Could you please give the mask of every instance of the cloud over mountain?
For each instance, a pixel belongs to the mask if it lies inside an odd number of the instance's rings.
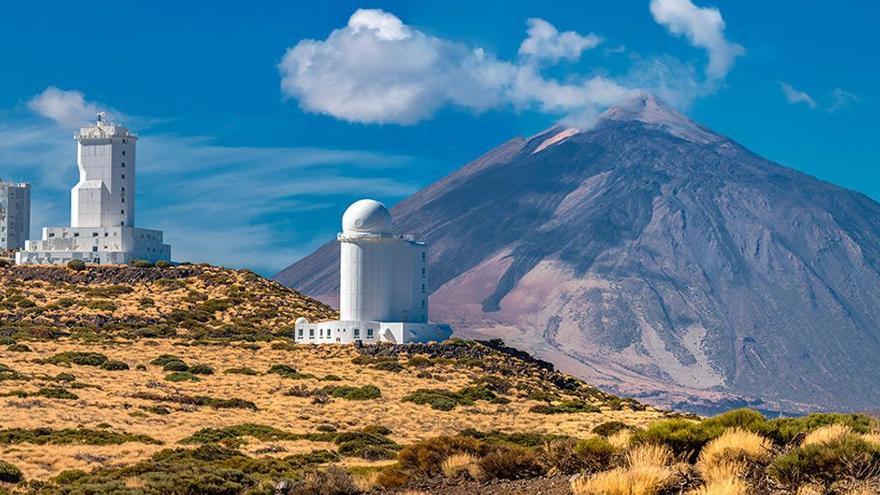
[[[663,0],[651,3],[655,19],[675,34],[685,34],[692,44],[709,50],[710,60],[705,81],[698,77],[690,65],[664,56],[641,60],[620,75],[607,75],[597,68],[572,73],[564,80],[547,77],[541,70],[563,61],[577,61],[585,51],[597,47],[602,41],[598,35],[559,30],[546,20],[535,18],[527,20],[527,35],[520,45],[516,60],[504,60],[477,47],[427,34],[407,24],[391,13],[375,9],[359,9],[350,17],[346,26],[333,30],[325,40],[306,39],[289,48],[278,65],[283,96],[296,99],[304,111],[328,115],[348,122],[409,125],[431,118],[441,107],[450,106],[478,113],[491,109],[503,108],[535,110],[557,116],[571,124],[588,128],[601,111],[637,93],[653,92],[681,107],[686,107],[695,98],[709,93],[730,68],[735,57],[743,53],[742,47],[726,40],[723,35],[724,23],[717,9],[699,9],[689,2]]]

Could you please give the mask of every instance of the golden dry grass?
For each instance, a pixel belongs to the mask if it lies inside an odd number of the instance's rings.
[[[862,437],[864,440],[870,444],[880,447],[880,433],[871,433],[863,434]]]
[[[509,404],[493,404],[483,401],[447,412],[400,400],[417,388],[442,388],[454,390],[470,385],[485,374],[482,370],[443,364],[431,368],[433,378],[418,378],[415,368],[393,373],[351,363],[358,353],[350,346],[298,346],[289,350],[273,349],[270,343],[232,343],[201,345],[167,339],[147,339],[89,344],[64,338],[49,342],[27,342],[33,352],[10,352],[0,349],[0,362],[34,378],[29,381],[0,381],[0,393],[16,389],[34,390],[52,383],[52,377],[62,372],[73,373],[78,382],[95,386],[72,390],[80,397],[77,401],[31,398],[0,397],[0,408],[3,412],[2,427],[95,428],[104,423],[118,431],[149,435],[166,443],[162,446],[130,443],[114,446],[29,445],[0,445],[0,458],[19,467],[28,479],[46,479],[68,469],[84,469],[129,464],[144,459],[205,427],[220,428],[246,423],[264,424],[294,433],[315,432],[318,425],[330,423],[342,431],[378,423],[393,428],[392,439],[405,445],[433,436],[455,434],[467,428],[513,432],[539,432],[580,437],[602,422],[616,420],[641,427],[663,416],[655,410],[546,415],[528,411],[536,403],[525,398],[523,393],[512,391]],[[327,385],[379,385],[382,395],[380,399],[363,401],[335,399],[325,404],[313,404],[310,397],[292,397],[284,393],[300,383],[312,389]],[[141,400],[133,395],[144,392],[165,395],[177,393],[252,400],[259,410],[219,409]],[[161,354],[175,354],[191,364],[204,363],[214,368],[217,374],[201,377],[201,381],[174,383],[163,380],[167,373],[148,363]],[[96,367],[41,364],[34,361],[65,351],[97,352],[129,364],[130,371],[107,371]],[[248,438],[241,450],[249,455],[287,455],[334,447],[326,442],[286,441],[262,442]],[[316,379],[292,380],[264,372],[274,364],[289,364],[302,372],[316,375]],[[222,373],[228,368],[249,367],[260,373],[256,376]],[[154,415],[145,409],[159,404],[171,410],[171,415]],[[389,461],[373,463],[345,459],[345,465],[383,465]],[[327,382],[318,379],[329,374],[339,375],[341,382]],[[261,453],[271,444],[279,453]]]
[[[635,467],[618,468],[574,480],[571,487],[574,495],[655,495],[674,481],[674,473],[670,468],[659,466],[641,466]]]
[[[626,457],[627,465],[631,468],[654,467],[665,467],[671,465],[674,460],[673,452],[667,445],[647,444],[643,444],[635,447],[628,452]]]
[[[744,481],[734,477],[730,478],[718,479],[709,482],[704,486],[690,492],[689,495],[749,495],[749,485]]]
[[[632,430],[628,429],[623,429],[607,437],[608,442],[617,450],[626,450],[629,446],[633,436]]]
[[[746,469],[749,463],[766,461],[770,456],[772,444],[769,440],[755,433],[741,429],[735,428],[729,430],[710,442],[702,449],[697,462],[697,466],[704,478],[710,481],[719,481],[738,476]]]
[[[834,442],[848,435],[852,434],[852,429],[847,426],[838,424],[831,424],[817,429],[814,431],[807,434],[802,442],[802,446],[805,446],[813,444],[822,444]]]

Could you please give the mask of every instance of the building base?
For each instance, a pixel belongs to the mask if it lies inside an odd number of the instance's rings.
[[[359,342],[365,344],[387,343],[398,344],[435,341],[440,342],[448,339],[452,333],[451,327],[443,324],[368,321],[332,321],[313,323],[300,319],[296,322],[295,331],[295,342],[305,344],[353,344]]]
[[[131,227],[118,226],[114,227],[77,228],[69,227],[48,227],[43,229],[42,240],[28,240],[25,249],[16,253],[16,263],[21,265],[28,264],[65,264],[72,260],[80,260],[87,263],[104,264],[126,264],[135,260],[146,260],[151,262],[171,260],[170,245],[163,243],[163,235],[161,231]]]

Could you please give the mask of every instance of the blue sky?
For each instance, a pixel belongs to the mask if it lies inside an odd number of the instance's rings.
[[[68,224],[70,188],[76,180],[73,128],[99,107],[138,132],[138,225],[165,230],[175,258],[251,268],[268,276],[333,237],[346,204],[365,195],[393,204],[513,136],[533,134],[561,120],[584,128],[605,107],[634,90],[655,90],[690,116],[775,161],[880,199],[880,149],[878,115],[880,3],[863,1],[803,2],[652,0],[605,2],[580,0],[551,2],[255,2],[244,7],[240,2],[126,2],[93,8],[69,2],[46,5],[19,2],[5,6],[0,32],[0,178],[32,181],[34,236],[41,226]]]

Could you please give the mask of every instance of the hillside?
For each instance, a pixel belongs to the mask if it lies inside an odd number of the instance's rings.
[[[66,335],[91,334],[131,337],[182,336],[194,338],[257,338],[269,335],[292,335],[294,321],[299,315],[316,321],[335,318],[336,312],[326,305],[244,270],[233,270],[201,265],[188,265],[179,267],[141,269],[118,266],[91,267],[81,271],[73,271],[63,267],[0,267],[0,326],[2,332],[44,338]]]
[[[878,405],[880,375],[880,261],[880,205],[871,199],[768,161],[735,142],[696,123],[650,95],[643,95],[607,111],[592,129],[582,132],[557,127],[527,139],[514,139],[393,207],[396,233],[412,233],[429,243],[431,319],[451,323],[460,337],[500,338],[594,384],[659,405],[702,412],[718,411],[739,404],[768,410],[798,412],[827,409],[874,410]],[[276,280],[332,304],[338,291],[338,246],[333,241],[276,275]]]
[[[602,494],[609,477],[622,477],[623,486],[650,472],[650,490],[624,493],[662,495],[709,488],[718,482],[735,484],[741,491],[717,493],[790,493],[791,487],[828,485],[836,490],[880,487],[880,424],[870,417],[855,415],[820,415],[799,419],[767,420],[753,411],[735,411],[705,420],[661,410],[609,394],[497,341],[464,341],[372,347],[295,345],[286,336],[295,317],[333,315],[325,306],[247,272],[205,266],[169,268],[90,267],[79,272],[47,267],[9,268],[3,271],[0,339],[0,493],[54,494],[349,495],[372,493],[443,494]],[[736,433],[735,446],[757,442],[767,450],[745,452],[734,464],[696,457],[731,442],[729,435]],[[823,456],[821,466],[800,460],[810,448],[804,433],[846,443],[846,449]]]

